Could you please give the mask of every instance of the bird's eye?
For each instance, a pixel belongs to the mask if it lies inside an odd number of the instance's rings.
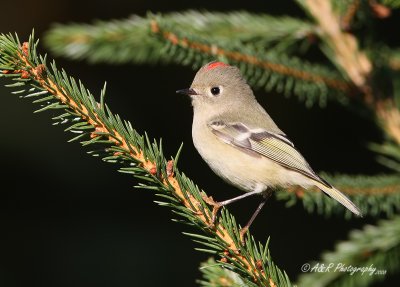
[[[216,96],[220,94],[220,88],[218,87],[212,87],[211,90],[212,95]]]

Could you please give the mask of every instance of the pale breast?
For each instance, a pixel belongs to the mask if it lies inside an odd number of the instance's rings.
[[[298,173],[289,170],[263,156],[255,156],[245,152],[221,140],[214,135],[207,126],[205,127],[194,125],[192,131],[193,141],[196,148],[202,157],[208,164],[214,172],[228,182],[245,191],[251,191],[261,186],[264,191],[267,187],[286,186],[297,184],[307,186],[309,181],[305,177]]]

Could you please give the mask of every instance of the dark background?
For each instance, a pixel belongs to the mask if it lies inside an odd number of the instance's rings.
[[[115,167],[88,156],[79,144],[65,143],[71,136],[58,127],[50,126],[50,113],[32,114],[34,105],[13,95],[1,85],[0,90],[1,99],[0,112],[1,185],[0,214],[0,286],[195,286],[194,280],[201,276],[197,266],[209,256],[192,250],[196,245],[180,233],[190,228],[171,222],[173,213],[152,203],[155,198],[151,191],[135,190],[132,186],[137,183],[129,176],[117,173]],[[174,94],[176,89],[189,87],[195,72],[186,67],[134,65],[112,66],[99,64],[93,65],[56,58],[58,66],[66,69],[69,74],[81,80],[97,96],[105,80],[108,84],[107,101],[112,111],[131,121],[141,134],[146,130],[151,137],[163,138],[166,155],[174,155],[183,140],[184,146],[179,168],[216,199],[223,200],[240,194],[236,189],[222,182],[204,163],[192,145],[191,136],[192,112],[188,98]],[[286,99],[282,96],[256,91],[257,97],[278,124],[293,140],[316,171],[373,174],[386,171],[374,161],[374,156],[364,145],[371,141],[380,141],[381,135],[370,121],[331,101],[324,111],[317,107],[307,109],[294,98]],[[266,1],[158,1],[77,1],[1,1],[0,33],[17,32],[22,40],[26,40],[33,27],[39,39],[52,23],[89,22],[95,19],[110,19],[127,17],[131,14],[145,15],[146,11],[160,12],[194,9],[226,11],[242,9],[279,15],[286,14],[302,17],[303,13],[292,1],[281,1],[271,4]],[[271,235],[270,247],[274,261],[294,279],[304,263],[317,259],[323,250],[332,249],[336,242],[346,239],[348,231],[367,223],[374,223],[373,219],[346,221],[342,217],[328,218],[306,213],[300,205],[286,210],[283,203],[271,199],[251,229],[258,240],[264,241]],[[258,198],[252,198],[229,207],[243,225],[258,204]],[[395,276],[387,284],[395,284]],[[45,48],[40,44],[40,50],[45,53]]]

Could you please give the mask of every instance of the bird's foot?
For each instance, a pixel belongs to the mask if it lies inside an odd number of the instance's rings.
[[[246,226],[242,228],[241,228],[239,232],[241,244],[244,245],[245,245],[245,237],[249,228],[250,227]]]
[[[209,205],[213,207],[211,219],[211,221],[209,224],[210,228],[215,228],[215,224],[217,220],[218,211],[219,211],[222,206],[219,202],[213,200],[213,199],[210,195],[209,197],[204,194],[202,194],[202,199]]]

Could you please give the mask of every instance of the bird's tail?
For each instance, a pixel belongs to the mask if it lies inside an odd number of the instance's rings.
[[[319,182],[315,185],[332,198],[336,200],[356,215],[362,218],[362,214],[358,207],[346,196],[341,192],[333,187],[329,187]]]

